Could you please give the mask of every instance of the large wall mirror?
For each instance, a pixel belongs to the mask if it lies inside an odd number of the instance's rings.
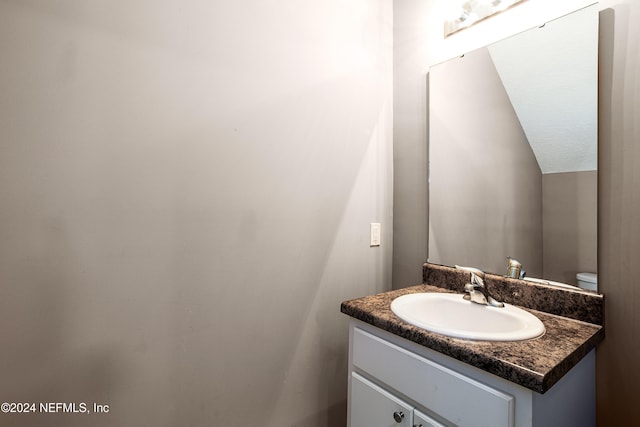
[[[506,274],[508,256],[518,259],[529,277],[577,285],[577,273],[597,273],[597,213],[598,9],[593,5],[519,34],[432,67],[429,73],[429,262],[447,265],[469,265],[497,274]]]

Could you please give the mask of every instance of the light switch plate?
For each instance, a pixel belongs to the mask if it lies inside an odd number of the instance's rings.
[[[371,223],[370,226],[370,246],[372,247],[376,246],[380,246],[381,230],[381,224],[379,223]]]

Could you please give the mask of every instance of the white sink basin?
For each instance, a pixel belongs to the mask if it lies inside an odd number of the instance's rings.
[[[465,300],[461,294],[433,293],[415,293],[401,296],[392,301],[391,310],[404,321],[430,331],[453,337],[474,340],[505,341],[514,341],[530,339],[540,336],[545,333],[545,327],[537,317],[526,311],[508,304],[501,308],[482,305]]]

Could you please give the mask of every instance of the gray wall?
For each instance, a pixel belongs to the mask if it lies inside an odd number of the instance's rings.
[[[427,183],[427,95],[427,70],[423,57],[428,54],[422,41],[427,40],[427,2],[420,0],[402,0],[394,2],[393,14],[394,24],[393,31],[394,57],[393,110],[394,114],[393,147],[394,178],[393,185],[393,287],[399,287],[422,283],[421,265],[426,261],[428,248]]]
[[[597,272],[597,171],[583,171],[549,174],[542,175],[543,207],[542,211],[543,221],[543,273],[541,277],[566,283],[577,285],[576,274],[580,272]]]
[[[487,48],[481,48],[431,68],[429,78],[429,104],[438,107],[429,109],[429,261],[441,264],[474,266],[488,272],[504,274],[507,256],[514,256],[524,263],[527,272],[535,277],[542,277],[542,173]]]
[[[633,425],[640,416],[640,408],[634,400],[640,392],[640,370],[635,368],[640,356],[640,311],[636,309],[640,301],[640,289],[637,278],[637,265],[640,258],[640,150],[640,80],[640,3],[634,0],[601,0],[599,4],[601,37],[600,43],[599,192],[598,207],[599,213],[598,250],[599,289],[606,297],[606,339],[597,352],[598,426]],[[401,287],[419,280],[419,266],[426,258],[426,254],[418,242],[428,240],[424,224],[426,217],[426,136],[427,132],[426,85],[429,66],[500,39],[544,21],[540,16],[554,17],[591,3],[587,1],[562,1],[542,0],[527,2],[443,41],[441,19],[447,0],[405,0],[394,3],[395,81],[404,83],[395,87],[394,98],[395,127],[394,132],[394,188],[402,190],[394,194],[394,258],[393,269],[394,287]],[[406,256],[412,259],[397,259]]]
[[[200,2],[158,1],[95,2],[31,0],[0,1],[0,343],[0,401],[101,403],[111,405],[109,415],[0,415],[0,425],[294,426],[344,425],[346,407],[347,323],[338,306],[342,300],[386,290],[391,282],[392,154],[392,5],[390,0],[369,1]],[[382,222],[382,247],[369,248],[369,222]]]
[[[638,262],[640,258],[640,147],[640,19],[640,2],[630,1],[600,1],[600,23],[601,27],[599,139],[600,143],[598,221],[599,225],[598,240],[599,290],[605,294],[605,312],[606,338],[597,352],[598,425],[633,425],[640,416],[640,409],[636,398],[640,393],[640,371],[636,368],[640,355],[640,284],[638,280]]]

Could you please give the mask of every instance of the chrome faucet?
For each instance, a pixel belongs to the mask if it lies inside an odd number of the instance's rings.
[[[466,267],[455,265],[456,268],[471,273],[471,282],[465,285],[465,291],[468,295],[464,295],[464,299],[469,300],[475,303],[497,307],[504,307],[503,303],[496,300],[489,294],[488,289],[485,283],[485,273],[479,269],[471,267]]]

